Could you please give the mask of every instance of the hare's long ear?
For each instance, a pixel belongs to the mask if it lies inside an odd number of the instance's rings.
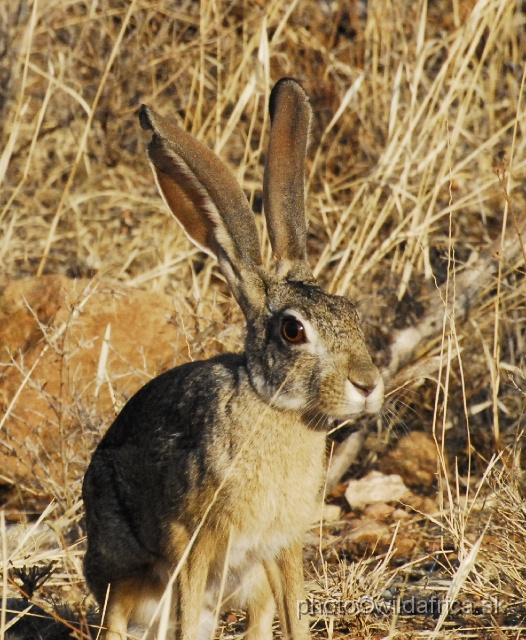
[[[306,94],[301,86],[295,79],[283,78],[274,87],[271,93],[269,106],[272,125],[265,172],[263,192],[264,206],[270,240],[277,262],[278,274],[283,277],[302,280],[312,279],[312,274],[306,258],[306,243],[307,231],[305,207],[305,163],[312,111]]]
[[[264,303],[264,286],[260,275],[262,262],[258,234],[253,214],[244,193],[229,170],[215,154],[189,134],[170,124],[143,104],[139,113],[140,122],[143,129],[153,131],[153,136],[148,146],[148,157],[160,192],[168,207],[192,241],[202,249],[217,257],[220,267],[245,315]]]

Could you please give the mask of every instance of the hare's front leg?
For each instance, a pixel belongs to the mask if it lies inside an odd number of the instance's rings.
[[[302,545],[300,541],[287,548],[283,549],[275,560],[265,565],[270,585],[276,602],[284,640],[308,640],[310,636],[310,630],[307,616],[298,616],[298,601],[305,601],[306,597],[304,586],[302,554]]]
[[[101,624],[107,629],[103,635],[104,640],[125,640],[129,637],[127,632],[130,618],[141,597],[141,582],[132,578],[111,584],[109,588],[105,617]]]
[[[251,571],[250,580],[249,594],[246,606],[247,612],[247,628],[245,636],[246,640],[272,640],[272,628],[276,607],[275,599],[266,573],[265,568],[261,563],[253,567]]]
[[[173,613],[176,623],[176,640],[197,640],[199,633],[199,624],[204,602],[204,597],[210,566],[214,557],[215,548],[209,536],[199,536],[182,567],[176,582],[173,603]],[[180,558],[185,549],[180,549]]]

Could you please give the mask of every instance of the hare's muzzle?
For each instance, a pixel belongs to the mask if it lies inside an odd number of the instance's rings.
[[[365,369],[350,373],[346,385],[346,393],[352,414],[363,412],[370,413],[375,413],[379,411],[383,403],[384,395],[384,384],[383,379],[377,367],[372,364]]]

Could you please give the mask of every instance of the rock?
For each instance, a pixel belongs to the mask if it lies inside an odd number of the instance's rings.
[[[321,507],[320,512],[316,520],[319,524],[320,520],[324,522],[335,522],[340,520],[342,513],[342,509],[337,505],[324,503]]]
[[[360,557],[374,553],[379,554],[386,552],[391,542],[392,534],[387,525],[374,521],[358,519],[351,522],[352,530],[346,537],[342,544],[345,550],[355,556]]]
[[[411,519],[411,515],[404,510],[405,509],[398,508],[393,511],[391,518],[392,516],[392,521],[396,523],[398,521],[405,521]]]
[[[341,498],[345,495],[345,492],[347,487],[347,483],[343,482],[340,482],[331,490],[327,496],[327,498],[337,500]]]
[[[410,558],[412,555],[417,543],[417,541],[413,538],[405,536],[397,536],[395,541],[394,552],[394,558],[398,559],[403,558]]]
[[[365,516],[357,519],[349,523],[351,531],[346,537],[344,541],[344,547],[347,551],[355,556],[360,557],[370,554],[382,554],[391,549],[394,558],[398,559],[403,558],[410,558],[416,546],[416,541],[414,537],[410,537],[399,531],[393,543],[393,538],[395,529],[375,520],[371,520]]]
[[[420,513],[425,515],[429,515],[436,514],[438,510],[437,504],[435,500],[429,497],[425,496],[419,496],[410,494],[406,497],[405,502],[416,511]]]
[[[390,520],[393,513],[396,508],[391,505],[389,505],[384,502],[375,502],[365,507],[364,512],[364,517],[376,520],[382,522],[386,522]]]
[[[46,276],[11,282],[0,294],[0,423],[3,422],[0,444],[0,484],[34,497],[64,499],[70,491],[71,483],[80,481],[92,451],[106,428],[126,401],[151,378],[176,365],[192,359],[188,344],[198,344],[195,315],[183,293],[175,300],[166,295],[128,288],[120,284],[103,280],[72,280],[62,276]]]
[[[385,542],[390,542],[391,538],[391,534],[388,526],[374,521],[366,521],[362,519],[356,523],[357,525],[347,538],[347,542],[353,542],[358,544],[375,545],[382,540]]]
[[[437,450],[436,445],[432,438],[423,432],[413,432],[402,437],[393,450],[381,458],[379,465],[380,471],[386,474],[398,474],[409,488],[430,487],[435,483],[437,471]]]
[[[348,484],[345,496],[352,509],[359,509],[363,510],[368,504],[372,504],[376,502],[393,502],[398,501],[408,494],[408,490],[399,475],[385,475],[377,471],[371,471],[368,475],[361,479],[357,480],[350,480]]]

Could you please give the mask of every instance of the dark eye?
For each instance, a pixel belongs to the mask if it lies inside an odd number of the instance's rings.
[[[281,333],[284,339],[289,342],[294,343],[298,343],[305,342],[305,331],[303,326],[297,319],[293,318],[287,318],[283,320],[281,329]]]

